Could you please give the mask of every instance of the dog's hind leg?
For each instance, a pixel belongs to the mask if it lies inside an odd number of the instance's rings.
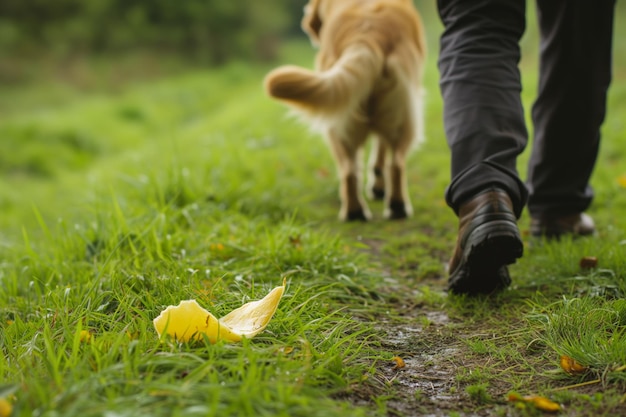
[[[412,216],[412,208],[409,197],[407,187],[406,158],[409,152],[411,137],[389,142],[390,152],[391,152],[388,169],[388,174],[389,178],[388,182],[386,199],[384,217],[388,219],[402,219]]]
[[[385,196],[385,187],[386,165],[387,148],[384,142],[377,137],[373,143],[370,158],[367,188],[367,192],[369,197],[374,200],[383,200]]]
[[[339,214],[340,219],[346,221],[351,221],[358,220],[365,221],[372,217],[368,207],[362,197],[362,190],[360,178],[360,172],[362,152],[362,146],[365,141],[367,133],[366,131],[350,132],[350,138],[332,129],[328,136],[330,145],[334,155],[339,173],[340,187],[341,208]]]

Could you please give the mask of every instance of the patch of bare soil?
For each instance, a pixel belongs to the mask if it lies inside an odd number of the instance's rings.
[[[461,416],[489,416],[488,412],[471,403],[457,380],[458,368],[468,366],[465,339],[474,331],[464,327],[462,321],[451,319],[445,311],[413,300],[419,299],[419,291],[406,283],[415,267],[405,264],[401,271],[391,269],[385,261],[383,251],[384,239],[359,236],[358,241],[367,245],[369,258],[380,266],[382,275],[386,276],[384,287],[378,290],[388,296],[388,309],[395,313],[389,316],[377,318],[377,329],[383,341],[382,350],[395,353],[402,361],[402,367],[393,361],[379,364],[373,380],[354,388],[346,398],[357,404],[375,406],[378,398],[385,398],[387,416],[448,416],[452,411]],[[419,283],[420,287],[426,285],[444,297],[444,277],[432,277]],[[390,276],[402,277],[397,279]]]
[[[355,388],[347,399],[359,404],[367,404],[372,407],[377,406],[377,399],[384,398],[386,402],[386,415],[391,416],[414,416],[437,417],[447,416],[480,417],[518,415],[513,405],[506,402],[506,396],[513,388],[511,380],[538,370],[534,367],[527,370],[488,354],[480,355],[470,349],[468,340],[495,340],[505,344],[511,342],[505,337],[498,341],[497,331],[507,332],[507,329],[493,329],[489,323],[466,322],[461,318],[450,318],[445,310],[426,305],[408,306],[400,302],[388,308],[399,308],[402,316],[379,321],[378,329],[384,342],[381,347],[385,352],[392,352],[402,359],[402,367],[393,361],[378,364],[374,380]],[[538,374],[532,387],[545,383],[546,377]],[[478,386],[476,393],[468,393],[467,387]],[[538,356],[529,350],[529,363]]]
[[[396,326],[388,326],[386,331],[395,333],[388,337],[389,342],[384,348],[398,353],[404,362],[404,367],[400,368],[392,367],[381,367],[379,370],[392,387],[395,395],[387,402],[390,414],[407,415],[444,415],[446,411],[459,409],[458,403],[464,400],[458,391],[455,379],[457,365],[455,359],[462,350],[461,344],[447,328],[442,326],[448,320],[445,315],[434,312],[428,312],[427,316],[441,321],[432,321],[427,327],[411,335]]]
[[[388,415],[411,416],[445,416],[454,411],[466,416],[485,416],[490,414],[486,411],[481,411],[479,405],[473,404],[457,379],[460,368],[466,368],[467,372],[471,372],[472,365],[466,351],[467,347],[463,340],[471,334],[470,330],[464,329],[461,323],[452,320],[443,312],[422,307],[421,309],[413,309],[413,324],[409,324],[405,321],[384,323],[380,330],[386,333],[384,349],[395,353],[403,360],[404,366],[400,368],[392,365],[379,367],[380,378],[385,380],[390,398],[387,402]]]

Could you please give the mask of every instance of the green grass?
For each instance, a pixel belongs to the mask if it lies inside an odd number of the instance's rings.
[[[586,372],[609,381],[614,379],[625,381],[626,375],[624,365],[626,361],[626,309],[626,299],[606,299],[598,297],[583,297],[560,301],[546,308],[546,314],[534,317],[542,324],[543,331],[538,337],[549,347],[561,355],[566,355],[588,368]]]
[[[427,143],[410,158],[409,184],[416,215],[403,223],[382,221],[382,203],[371,203],[376,218],[368,224],[342,224],[337,221],[338,195],[333,161],[324,143],[263,95],[260,81],[269,67],[238,63],[213,71],[195,69],[146,82],[129,82],[108,93],[106,88],[64,93],[35,85],[10,89],[0,105],[11,110],[0,114],[0,289],[0,394],[14,403],[14,416],[236,416],[489,415],[538,415],[537,411],[505,402],[507,392],[544,395],[564,405],[565,415],[623,415],[626,359],[625,317],[626,273],[626,191],[617,179],[626,174],[623,114],[626,109],[626,72],[618,55],[600,159],[592,181],[598,195],[590,211],[600,230],[595,238],[546,242],[525,238],[526,256],[511,269],[515,282],[508,292],[489,298],[448,297],[444,292],[446,264],[456,237],[456,219],[443,200],[450,164],[441,124],[441,102],[437,91],[436,36],[439,27],[427,8],[431,55],[427,70]],[[268,328],[254,339],[235,344],[180,344],[159,341],[151,321],[167,306],[192,297],[219,318],[245,302],[262,297],[287,278],[287,290]],[[536,84],[533,33],[524,40],[524,103],[530,107]],[[312,55],[307,43],[293,43],[281,61],[308,65]],[[568,355],[590,368],[585,374],[570,376],[559,368],[559,355]],[[596,269],[580,269],[579,260],[586,255],[599,258]],[[622,28],[618,25],[616,51],[624,48]],[[395,370],[393,356],[403,357],[406,367]],[[529,228],[526,214],[519,222],[523,232]],[[84,330],[93,335],[89,343],[80,339]],[[519,161],[524,174],[527,151]]]

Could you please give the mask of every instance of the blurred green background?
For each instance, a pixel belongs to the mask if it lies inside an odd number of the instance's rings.
[[[95,0],[91,1],[75,0],[3,0],[0,4],[0,58],[4,63],[2,74],[4,81],[13,77],[18,78],[22,75],[9,72],[13,60],[20,60],[38,58],[43,55],[61,57],[68,57],[94,53],[126,52],[139,48],[146,48],[161,52],[179,53],[204,63],[220,64],[234,57],[258,59],[270,59],[276,55],[277,39],[298,29],[297,24],[305,1],[283,0],[273,0],[261,2],[252,0],[183,0],[179,1],[163,0]]]
[[[54,0],[2,0],[0,4],[0,84],[5,85],[31,81],[39,76],[54,74],[67,77],[84,86],[89,84],[87,67],[93,64],[93,60],[115,57],[117,67],[131,60],[135,72],[138,64],[142,63],[147,76],[171,67],[173,59],[183,59],[187,65],[215,66],[236,59],[252,62],[266,62],[275,60],[285,39],[304,38],[299,25],[306,0],[267,0],[262,2],[251,0]],[[426,21],[438,22],[434,9],[434,2],[416,1]],[[100,74],[104,71],[101,67],[108,65],[100,62]],[[84,63],[85,57],[90,57],[90,62]]]

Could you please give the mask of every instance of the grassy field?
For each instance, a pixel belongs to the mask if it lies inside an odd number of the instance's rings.
[[[595,238],[547,242],[529,239],[527,214],[519,221],[525,236],[526,256],[510,269],[514,280],[511,289],[495,297],[469,299],[445,295],[445,267],[456,237],[456,220],[442,198],[449,174],[449,157],[443,133],[436,67],[438,23],[427,9],[431,54],[427,72],[427,143],[410,158],[409,183],[416,216],[400,223],[382,220],[382,203],[371,203],[376,218],[367,224],[344,224],[337,222],[338,194],[333,161],[324,143],[286,115],[284,108],[264,97],[260,81],[270,67],[236,63],[217,70],[168,71],[167,78],[150,66],[151,80],[139,82],[137,73],[116,72],[100,63],[75,68],[70,80],[45,77],[27,85],[3,87],[0,105],[0,414],[8,403],[14,416],[308,416],[530,416],[543,414],[529,403],[506,401],[509,394],[544,396],[562,405],[561,416],[626,415],[626,193],[626,128],[622,116],[626,111],[626,8],[619,4],[615,71],[600,158],[592,181],[598,195],[590,211],[600,231]],[[165,307],[193,298],[219,318],[245,302],[261,298],[286,278],[287,290],[265,332],[241,343],[180,343],[159,338],[151,322]],[[531,20],[524,44],[524,102],[529,110],[536,87],[535,29]],[[305,42],[288,45],[281,61],[309,65],[313,53]],[[563,354],[586,366],[582,372],[570,376],[558,365]],[[581,258],[597,257],[596,266],[581,268]],[[519,170],[524,174],[527,151],[520,160]]]

